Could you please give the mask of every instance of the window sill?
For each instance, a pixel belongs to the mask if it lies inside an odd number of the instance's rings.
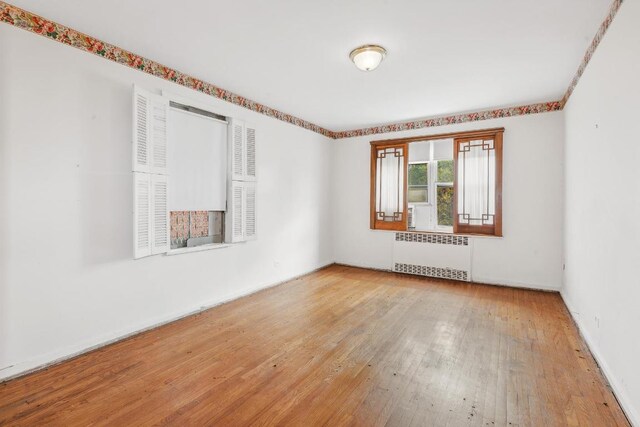
[[[204,251],[229,247],[233,244],[227,243],[214,243],[212,244],[208,244],[197,246],[189,247],[174,249],[169,250],[165,255],[170,256],[183,254],[187,253]]]

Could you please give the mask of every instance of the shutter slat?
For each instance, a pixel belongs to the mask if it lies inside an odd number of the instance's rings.
[[[168,180],[166,175],[152,175],[151,181],[152,185],[152,192],[153,208],[152,217],[153,237],[152,254],[166,253],[169,249],[169,223],[168,219],[169,215],[168,208]]]
[[[256,147],[255,128],[246,125],[245,131],[246,137],[246,176],[247,180],[255,180],[256,176]]]
[[[233,208],[232,221],[232,237],[234,242],[243,240],[243,212],[244,208],[243,203],[243,188],[242,183],[233,182],[232,197]]]
[[[167,126],[168,104],[167,100],[158,96],[154,96],[151,101],[151,127],[153,146],[152,155],[151,172],[161,174],[167,174]]]
[[[135,87],[134,92],[133,108],[134,110],[133,118],[134,122],[133,127],[133,171],[140,172],[149,172],[149,154],[150,148],[149,139],[149,122],[148,118],[149,106],[149,94]]]
[[[151,201],[150,186],[150,174],[134,172],[134,258],[139,258],[147,256],[151,254],[151,241],[150,218]]]
[[[241,120],[233,119],[229,123],[229,145],[230,159],[229,159],[231,175],[231,180],[243,180],[245,171],[244,164],[245,160],[244,145],[244,124]]]
[[[243,217],[244,207],[243,183],[239,181],[230,181],[228,189],[228,207],[225,218],[226,228],[226,241],[235,243],[243,241],[244,239]]]
[[[256,184],[247,182],[243,184],[244,188],[244,236],[245,240],[252,240],[256,238]]]

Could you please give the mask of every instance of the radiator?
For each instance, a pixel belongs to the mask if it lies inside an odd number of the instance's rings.
[[[472,241],[469,237],[430,233],[413,233],[397,232],[395,236],[393,255],[394,272],[465,281],[471,281],[471,257]]]

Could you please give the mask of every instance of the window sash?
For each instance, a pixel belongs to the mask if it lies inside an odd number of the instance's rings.
[[[454,139],[454,233],[474,234],[502,236],[502,131]]]
[[[387,144],[378,146],[372,145],[371,166],[371,228],[376,229],[403,231],[407,229],[408,189],[407,179],[408,161],[408,144],[402,143],[400,144]]]
[[[435,199],[434,208],[434,228],[437,230],[445,230],[449,232],[453,232],[453,225],[440,224],[439,219],[439,207],[440,207],[438,194],[438,190],[442,188],[447,188],[454,189],[454,182],[436,182],[434,186],[435,186],[435,194],[434,201]],[[451,214],[452,216],[452,220],[454,219],[453,214],[453,205]],[[455,190],[453,196],[453,199],[455,198]],[[452,206],[454,201],[452,200]]]
[[[437,197],[433,194],[441,186],[454,186],[453,203],[454,216],[453,227],[453,234],[473,234],[502,236],[502,148],[504,128],[494,128],[492,129],[421,136],[389,140],[371,141],[371,165],[370,228],[375,229],[407,231],[408,195],[408,157],[409,143],[414,142],[444,139],[448,138],[453,139],[454,149],[454,182],[441,182],[437,180],[437,175],[432,178],[431,173],[437,173],[437,167],[429,166],[430,179],[428,186],[429,202],[424,204],[432,204],[436,206],[435,230],[439,231],[450,227],[437,225]],[[458,220],[458,194],[461,189],[458,177],[458,169],[461,165],[458,159],[460,142],[476,140],[480,139],[493,141],[495,153],[493,166],[495,173],[492,182],[493,196],[491,200],[493,219],[493,224],[474,225],[468,224],[461,224]],[[404,197],[401,216],[395,221],[382,221],[376,218],[377,172],[376,153],[386,147],[404,147],[404,181],[397,181]]]

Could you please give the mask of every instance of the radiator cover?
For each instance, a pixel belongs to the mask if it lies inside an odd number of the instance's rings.
[[[419,233],[397,232],[395,236],[393,255],[394,272],[463,281],[471,281],[471,260],[472,240],[468,237],[434,233]]]

